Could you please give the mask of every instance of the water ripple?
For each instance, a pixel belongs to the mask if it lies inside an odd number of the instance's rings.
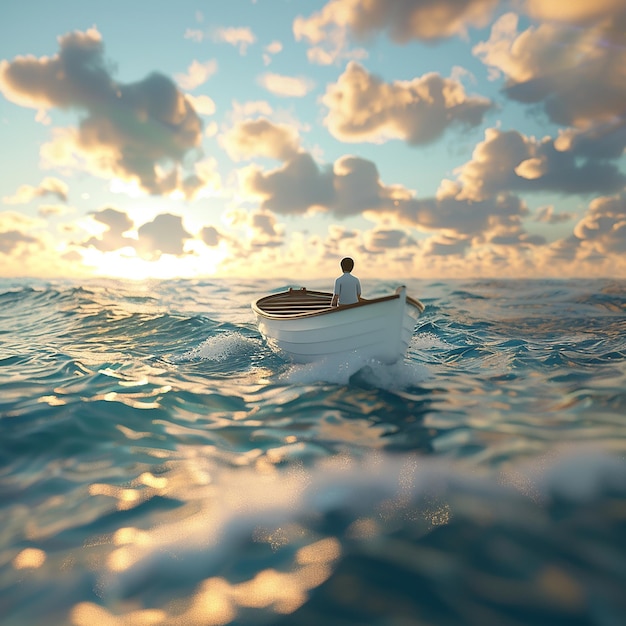
[[[625,613],[626,556],[620,542],[626,518],[623,459],[626,455],[626,284],[622,281],[527,281],[409,282],[409,291],[426,303],[404,361],[389,366],[370,360],[333,359],[304,366],[289,363],[266,346],[254,325],[249,301],[278,287],[270,282],[202,281],[138,282],[0,281],[0,608],[3,626],[138,624],[170,625],[331,623],[340,614],[347,626],[375,623],[617,624]],[[368,285],[372,295],[383,295],[396,285],[381,280]]]

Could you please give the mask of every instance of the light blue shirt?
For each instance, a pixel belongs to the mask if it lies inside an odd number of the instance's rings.
[[[338,295],[338,303],[341,305],[353,304],[358,302],[361,294],[361,287],[359,279],[355,277],[349,272],[344,272],[343,275],[336,279],[334,287],[334,295]]]

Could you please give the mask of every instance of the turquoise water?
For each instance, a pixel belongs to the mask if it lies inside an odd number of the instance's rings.
[[[256,330],[249,302],[289,283],[231,281],[91,282],[4,280],[0,282],[0,625],[13,626],[292,624],[354,626],[582,624],[622,625],[626,608],[626,281],[530,281],[408,282],[409,293],[426,304],[404,362],[392,366],[347,360],[294,366],[269,350]],[[366,298],[382,295],[398,285],[362,280]],[[311,282],[307,287],[328,290],[328,285]]]

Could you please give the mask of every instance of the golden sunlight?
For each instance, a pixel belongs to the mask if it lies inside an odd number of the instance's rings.
[[[96,276],[105,276],[115,278],[124,278],[134,280],[157,279],[192,278],[216,274],[219,266],[227,257],[229,253],[227,247],[220,245],[215,248],[205,249],[197,254],[190,254],[180,257],[163,253],[158,260],[148,260],[141,257],[130,247],[110,252],[102,252],[92,248],[81,251],[84,265],[89,267]]]

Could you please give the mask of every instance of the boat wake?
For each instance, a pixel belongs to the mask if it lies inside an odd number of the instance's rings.
[[[313,384],[322,382],[340,385],[351,385],[372,387],[389,390],[403,390],[418,385],[430,377],[430,372],[428,368],[417,363],[405,360],[390,364],[386,364],[378,360],[355,353],[346,357],[345,355],[328,357],[308,364],[290,364],[286,370],[279,375],[280,382],[291,384]]]

